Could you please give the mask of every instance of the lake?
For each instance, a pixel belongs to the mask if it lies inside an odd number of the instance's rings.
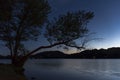
[[[29,80],[120,80],[120,59],[38,59],[34,60],[36,59],[30,59],[32,60],[28,60],[24,67],[25,69],[25,74],[28,79]]]

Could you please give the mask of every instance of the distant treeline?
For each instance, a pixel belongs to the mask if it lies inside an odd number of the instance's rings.
[[[48,51],[36,54],[36,55],[31,56],[31,58],[36,58],[40,59],[47,58],[51,58],[49,59],[55,58],[59,59],[60,58],[69,58],[67,59],[72,58],[70,59],[74,58],[72,59],[79,59],[77,58],[82,59],[112,59],[110,58],[115,59],[116,59],[120,58],[120,48],[118,47],[119,48],[114,47],[116,48],[101,49],[97,50],[99,49],[86,50],[79,53],[71,54],[64,54],[63,52],[57,51]]]
[[[47,59],[45,58],[50,59],[62,59],[60,58],[67,59],[120,59],[120,47],[112,47],[114,48],[103,49],[99,49],[85,50],[79,53],[69,54],[64,54],[63,52],[57,51],[47,51],[36,54],[31,56],[30,58],[39,59]],[[10,58],[9,54],[8,56],[4,56],[0,55],[0,59],[10,59]]]
[[[116,58],[114,59],[119,58],[120,58],[120,48],[110,48],[106,49],[101,49],[97,50],[97,49],[90,50],[86,50],[79,53],[73,54],[70,55],[71,58],[84,58],[97,59],[103,59],[101,58],[105,59]]]

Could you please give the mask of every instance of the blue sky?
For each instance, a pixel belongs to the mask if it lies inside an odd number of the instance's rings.
[[[102,40],[96,41],[91,43],[90,47],[95,48],[101,48],[116,47],[120,47],[120,35],[119,37],[120,31],[120,0],[49,0],[50,4],[52,7],[52,13],[49,15],[54,16],[56,16],[60,14],[63,14],[68,11],[74,11],[83,10],[90,11],[94,12],[95,17],[92,19],[88,25],[88,29],[89,28],[91,32],[96,32],[95,37],[99,38],[103,38]]]
[[[51,13],[48,15],[50,16],[49,19],[55,17],[56,17],[61,14],[64,14],[69,11],[76,11],[81,10],[90,11],[94,12],[94,17],[90,22],[87,27],[88,27],[91,32],[95,32],[97,34],[93,35],[97,38],[104,38],[101,40],[91,42],[88,46],[90,48],[103,48],[116,47],[120,47],[120,0],[48,0],[48,3],[49,1],[51,7],[52,7]],[[48,43],[43,39],[41,39],[37,42],[29,42],[27,43],[27,47],[31,50],[35,49],[36,48],[41,45],[45,45]],[[9,52],[7,51],[5,47],[4,49],[2,45],[1,47],[0,52],[6,54]],[[69,53],[77,51],[75,49],[71,49],[71,50],[67,52]],[[53,50],[52,48],[51,50]]]

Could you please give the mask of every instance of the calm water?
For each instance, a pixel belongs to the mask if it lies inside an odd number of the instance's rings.
[[[25,69],[25,74],[29,80],[120,80],[120,59],[96,59],[98,60],[92,59],[44,59],[36,60],[32,59],[34,60],[28,60],[28,62],[24,65],[26,66],[24,66],[26,70]]]

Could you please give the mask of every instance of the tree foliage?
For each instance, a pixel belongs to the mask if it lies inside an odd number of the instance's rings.
[[[42,26],[47,19],[47,16],[50,11],[50,7],[47,1],[43,0],[0,0],[0,40],[1,40],[5,43],[6,47],[10,49],[11,53],[12,54],[16,54],[21,53],[22,50],[23,52],[24,46],[23,42],[25,41],[32,40],[36,40],[38,37],[40,35]]]
[[[56,18],[52,21],[47,21],[47,18],[51,8],[46,0],[0,0],[0,39],[10,51],[10,52],[12,59],[13,64],[17,65],[18,66],[23,66],[24,63],[28,57],[29,56],[35,52],[41,49],[50,48],[58,45],[62,45],[79,48],[84,47],[82,46],[78,46],[75,41],[76,39],[84,37],[89,31],[87,27],[86,26],[90,19],[92,19],[94,15],[93,16],[93,12],[77,11],[79,12],[68,12],[67,14],[59,16],[60,17]],[[50,44],[46,46],[41,46],[30,52],[28,52],[26,48],[23,46],[25,45],[24,42],[31,40],[36,40],[40,37],[37,37],[41,34],[43,25],[46,21],[48,22],[46,27],[45,28],[45,33],[44,35]],[[21,56],[22,54],[22,58]]]
[[[72,47],[81,48],[84,46],[78,46],[75,41],[75,40],[83,37],[87,34],[88,34],[89,31],[87,27],[86,26],[89,21],[90,20],[92,19],[94,15],[93,16],[93,12],[77,11],[79,12],[68,12],[67,14],[59,16],[59,17],[54,19],[53,21],[49,22],[46,28],[46,31],[45,36],[49,42],[51,44],[61,42],[67,42],[65,43],[64,44],[64,45]]]

